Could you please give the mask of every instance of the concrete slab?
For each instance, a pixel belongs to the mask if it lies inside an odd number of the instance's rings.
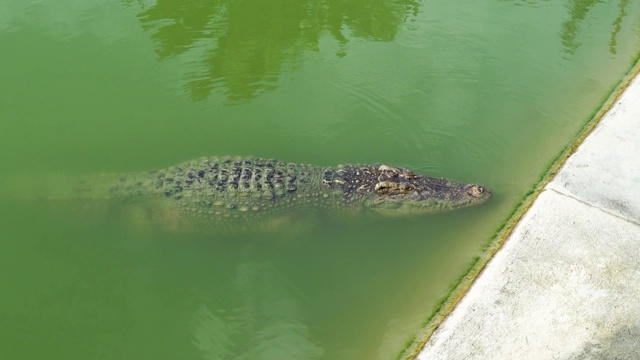
[[[539,197],[505,245],[474,284],[469,292],[430,340],[417,359],[561,359],[579,355],[590,349],[600,349],[614,334],[632,329],[640,333],[640,232],[640,228],[634,224],[551,190],[546,190]],[[638,336],[633,351],[636,355],[640,345]]]
[[[640,359],[640,77],[636,77],[598,125],[545,188],[511,234],[503,247],[489,263],[461,301],[430,338],[417,359]]]
[[[640,77],[636,77],[594,131],[568,160],[548,187],[562,193],[598,206],[640,224]]]

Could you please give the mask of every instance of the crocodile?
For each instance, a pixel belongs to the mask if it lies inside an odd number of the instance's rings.
[[[210,157],[193,160],[161,170],[120,175],[105,175],[87,178],[73,189],[77,198],[121,199],[130,202],[144,199],[153,202],[164,214],[161,221],[188,222],[192,224],[209,225],[233,223],[237,227],[248,227],[298,215],[308,211],[322,211],[333,214],[368,212],[379,213],[387,216],[418,215],[451,210],[485,203],[491,198],[492,192],[479,184],[467,184],[447,179],[417,174],[405,168],[379,164],[354,164],[325,167],[307,164],[286,163],[281,161],[254,157]]]

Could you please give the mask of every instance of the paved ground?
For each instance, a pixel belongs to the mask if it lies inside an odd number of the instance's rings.
[[[637,76],[596,128],[568,160],[554,179],[546,187],[519,223],[503,247],[490,262],[465,296],[430,339],[417,359],[640,359],[640,76]]]

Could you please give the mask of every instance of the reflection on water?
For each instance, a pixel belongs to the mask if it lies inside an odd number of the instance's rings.
[[[296,301],[295,290],[283,275],[270,263],[245,262],[238,265],[233,286],[241,303],[236,307],[228,309],[217,309],[212,311],[206,304],[202,304],[196,312],[192,321],[193,333],[193,344],[198,348],[205,359],[316,359],[322,356],[324,350],[311,341],[308,329],[298,318],[299,306]]]
[[[610,41],[609,46],[609,50],[611,54],[616,54],[617,52],[616,48],[617,44],[617,36],[621,29],[622,19],[627,15],[626,8],[629,3],[629,0],[620,0],[619,5],[619,12],[617,17],[613,23],[614,27],[614,31],[612,32]]]
[[[346,56],[349,36],[375,41],[393,41],[401,24],[418,14],[419,4],[416,0],[332,0],[310,1],[277,0],[271,1],[251,0],[181,1],[159,0],[154,6],[142,9],[138,16],[143,26],[151,32],[156,44],[156,51],[161,60],[180,55],[190,60],[191,72],[186,80],[185,89],[194,101],[205,99],[214,91],[223,93],[231,102],[243,102],[248,101],[265,92],[276,88],[282,72],[295,68],[302,60],[304,51],[319,51],[321,37],[329,33],[341,47],[336,56]]]
[[[604,3],[611,3],[613,0],[566,0],[566,6],[568,13],[568,18],[562,24],[560,35],[561,42],[566,53],[573,55],[582,44],[576,40],[580,33],[581,29],[589,27],[589,24],[583,25],[584,21],[589,22],[589,15],[596,5]],[[618,4],[619,10],[615,19],[612,23],[611,38],[609,44],[609,51],[612,55],[617,53],[617,37],[621,29],[622,20],[627,14],[626,9],[630,0],[619,0]],[[549,4],[548,0],[507,0],[517,6],[527,5],[533,7],[539,7],[543,4]]]
[[[570,16],[568,20],[563,23],[560,37],[566,53],[573,55],[581,45],[576,39],[580,31],[583,22],[587,19],[589,14],[595,6],[605,1],[601,0],[569,0],[567,6]],[[619,0],[619,12],[612,25],[611,39],[609,45],[609,52],[616,55],[617,35],[621,28],[622,19],[626,16],[625,8],[628,6],[628,0]],[[612,1],[606,1],[608,4]]]
[[[602,0],[569,0],[567,6],[570,16],[568,20],[563,23],[561,34],[561,40],[566,52],[570,54],[574,54],[581,44],[576,41],[576,38],[582,24],[585,20],[587,16],[594,6],[602,2]]]

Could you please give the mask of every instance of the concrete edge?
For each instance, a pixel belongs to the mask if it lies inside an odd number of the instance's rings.
[[[415,360],[433,334],[466,294],[475,280],[482,272],[487,264],[502,247],[522,218],[545,188],[545,186],[553,180],[561,167],[566,163],[569,158],[592,132],[601,121],[604,116],[614,105],[633,80],[640,75],[640,52],[623,78],[613,89],[611,93],[570,143],[561,150],[556,158],[551,161],[546,171],[534,187],[514,209],[502,226],[498,229],[485,248],[484,256],[473,261],[468,269],[452,286],[449,292],[436,307],[425,323],[420,334],[413,338],[410,344],[402,350],[397,359]]]

